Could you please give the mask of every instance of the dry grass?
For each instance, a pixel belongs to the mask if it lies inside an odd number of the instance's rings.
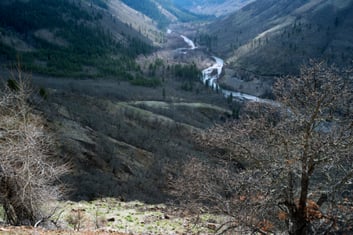
[[[64,235],[68,234],[73,235],[119,235],[125,235],[125,233],[116,232],[112,231],[104,231],[96,230],[84,231],[80,231],[58,230],[48,230],[41,228],[37,228],[22,226],[17,227],[11,226],[3,226],[5,227],[0,227],[0,234],[5,235],[45,235]]]
[[[179,208],[174,206],[162,204],[146,204],[138,201],[122,202],[114,198],[103,198],[88,202],[87,201],[75,202],[68,201],[59,203],[59,209],[51,219],[52,223],[51,230],[39,227],[36,228],[27,226],[10,226],[0,225],[0,235],[35,235],[44,234],[48,235],[65,234],[75,235],[88,234],[95,234],[99,235],[112,234],[116,235],[133,234],[149,234],[162,235],[171,234],[175,235],[180,234],[214,234],[216,228],[225,221],[226,217],[204,213],[194,214],[187,210]],[[55,229],[54,223],[58,227]]]

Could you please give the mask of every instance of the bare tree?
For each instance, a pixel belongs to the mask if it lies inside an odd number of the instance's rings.
[[[43,209],[50,201],[59,197],[61,193],[61,186],[58,184],[60,176],[69,171],[67,165],[59,163],[53,160],[54,141],[45,129],[46,122],[39,114],[34,112],[28,103],[31,95],[31,89],[29,81],[24,77],[19,66],[17,70],[10,79],[12,86],[4,87],[0,94],[0,203],[4,207],[6,218],[8,223],[15,225],[29,224],[34,225],[39,221],[48,215]]]
[[[353,157],[353,124],[352,107],[353,95],[352,83],[349,73],[342,72],[321,62],[312,62],[309,66],[303,67],[299,77],[280,78],[273,88],[281,107],[248,102],[246,113],[239,120],[209,129],[197,137],[200,143],[216,152],[218,157],[229,163],[219,167],[193,161],[187,164],[176,185],[179,195],[185,192],[184,185],[193,185],[193,197],[207,201],[211,205],[215,205],[233,218],[228,224],[221,227],[220,232],[233,228],[261,232],[285,230],[290,234],[325,234],[331,231],[351,231],[353,203],[352,193]],[[236,171],[228,167],[231,161],[241,163],[245,169]],[[201,177],[193,177],[199,173],[208,175]],[[196,164],[198,169],[190,171]],[[347,195],[341,195],[345,191]]]

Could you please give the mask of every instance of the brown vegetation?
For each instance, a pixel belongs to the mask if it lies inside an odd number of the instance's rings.
[[[31,235],[35,234],[48,235],[64,235],[68,234],[73,235],[123,235],[127,233],[123,233],[111,231],[102,231],[98,230],[82,231],[77,231],[57,230],[48,230],[41,228],[35,228],[27,226],[20,226],[16,227],[12,226],[7,226],[9,227],[0,227],[0,233],[4,235],[14,235],[12,234],[21,235]]]
[[[349,70],[343,72],[318,61],[302,68],[300,76],[279,79],[275,86],[275,93],[282,106],[278,107],[248,103],[246,113],[237,121],[214,127],[197,137],[201,144],[211,149],[223,164],[212,166],[197,160],[186,163],[185,168],[176,184],[179,196],[189,193],[189,201],[206,203],[210,208],[233,216],[233,220],[219,228],[220,232],[232,229],[239,231],[255,231],[265,233],[264,227],[277,231],[286,230],[290,234],[304,234],[323,233],[331,231],[345,231],[346,227],[352,220],[352,209],[341,210],[342,205],[352,203],[352,198],[347,198],[349,203],[344,203],[341,194],[344,190],[350,191],[353,187],[349,181],[353,175],[353,171],[351,166],[353,145],[352,102],[352,87]],[[245,169],[232,167],[238,161]]]
[[[61,194],[61,186],[57,183],[60,177],[68,171],[67,166],[54,161],[52,157],[54,146],[53,139],[48,134],[45,129],[46,122],[40,115],[34,112],[28,103],[31,96],[31,88],[27,79],[22,76],[20,66],[11,79],[8,80],[8,87],[4,88],[0,93],[0,202],[3,206],[7,222],[13,225],[36,225],[44,220],[52,213],[44,210],[42,205],[46,205],[50,200],[57,199]]]

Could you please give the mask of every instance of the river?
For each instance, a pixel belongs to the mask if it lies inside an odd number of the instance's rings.
[[[278,105],[275,101],[267,99],[263,99],[252,95],[234,91],[224,89],[219,86],[217,81],[221,74],[224,66],[224,61],[220,58],[215,56],[211,56],[215,62],[213,65],[203,70],[202,69],[202,74],[201,81],[205,84],[207,83],[209,87],[216,91],[219,91],[227,98],[231,96],[235,99],[240,99],[240,100],[256,102],[263,103],[267,103],[273,105]],[[180,48],[176,50],[183,50],[186,54],[185,49],[192,50],[198,49],[197,48],[194,42],[190,39],[183,35],[180,35],[188,46],[190,47],[188,48]]]

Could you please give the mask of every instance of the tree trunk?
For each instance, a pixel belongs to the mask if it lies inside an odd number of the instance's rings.
[[[292,235],[305,235],[309,234],[308,231],[308,225],[307,221],[303,217],[299,215],[299,211],[298,214],[294,217],[296,218],[291,218],[290,221],[291,224],[289,230],[289,234]]]
[[[310,234],[309,231],[309,223],[307,220],[306,209],[307,211],[307,200],[309,185],[309,179],[307,171],[307,166],[305,160],[302,167],[301,183],[300,186],[301,191],[300,192],[300,197],[298,203],[295,203],[296,208],[292,212],[290,215],[290,220],[291,224],[290,225],[289,234],[294,235],[303,235]]]
[[[16,189],[21,187],[17,185],[18,180],[8,177],[1,182],[2,189],[1,201],[2,202],[7,222],[12,225],[34,225],[37,219],[36,211],[35,211],[30,207],[31,203],[27,204],[21,202],[23,199],[19,198],[16,193]],[[26,200],[32,200],[30,199],[25,199]]]

